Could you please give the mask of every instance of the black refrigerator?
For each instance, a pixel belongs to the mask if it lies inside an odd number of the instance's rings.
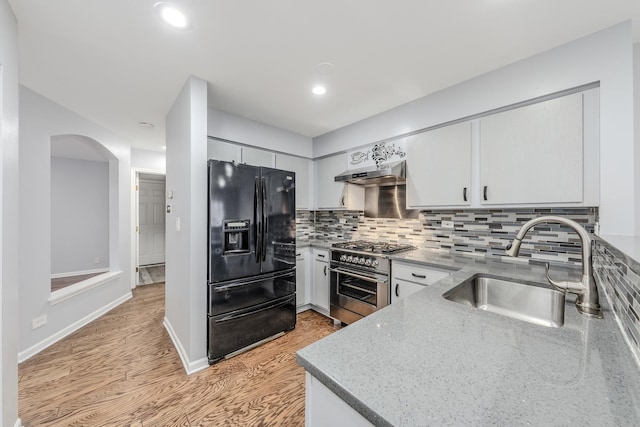
[[[296,323],[296,286],[295,255],[296,239],[295,216],[295,173],[287,171],[214,160],[209,160],[208,165],[208,259],[208,360],[211,365],[227,356],[254,346],[277,335],[294,328]]]

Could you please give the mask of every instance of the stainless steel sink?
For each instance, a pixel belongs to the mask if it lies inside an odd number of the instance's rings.
[[[551,327],[561,327],[564,323],[565,294],[556,290],[480,275],[477,275],[451,289],[442,295],[446,299],[487,311],[536,324]]]

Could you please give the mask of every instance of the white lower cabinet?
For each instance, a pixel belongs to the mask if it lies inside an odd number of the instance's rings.
[[[432,284],[448,276],[452,272],[445,269],[439,269],[431,267],[426,267],[421,265],[393,260],[391,270],[392,276],[391,299],[391,303],[397,301],[423,289],[424,287]]]
[[[329,251],[321,249],[314,249],[313,274],[313,279],[311,297],[311,302],[319,312],[328,316],[329,312]]]
[[[370,422],[338,396],[325,386],[316,378],[307,372],[306,377],[305,406],[305,427],[330,427],[339,426],[362,427],[369,427],[374,426]]]
[[[296,256],[296,304],[299,309],[310,304],[311,296],[310,297],[311,292],[308,263],[310,258],[309,255],[309,248],[297,249]]]
[[[391,293],[392,291],[391,302],[396,301],[421,290],[427,285],[420,284],[411,282],[400,279],[395,278],[392,282],[392,286]]]

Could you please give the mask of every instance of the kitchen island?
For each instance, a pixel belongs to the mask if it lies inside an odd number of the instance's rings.
[[[361,417],[364,425],[368,422],[380,426],[465,425],[640,425],[640,369],[621,333],[605,296],[600,297],[605,319],[590,318],[577,313],[572,295],[567,296],[564,326],[559,328],[544,327],[465,306],[442,298],[443,293],[479,273],[520,281],[545,284],[544,267],[515,261],[511,262],[424,250],[418,250],[391,257],[406,262],[456,269],[450,276],[351,325],[297,352],[297,362],[307,370],[309,381],[316,381],[344,402]],[[559,280],[579,277],[579,269],[552,267],[552,275]],[[312,418],[307,420],[310,425],[324,425]],[[310,398],[308,405],[323,405]]]

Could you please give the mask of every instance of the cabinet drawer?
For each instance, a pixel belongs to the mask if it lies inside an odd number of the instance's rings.
[[[392,263],[392,275],[394,280],[397,279],[408,281],[425,285],[430,285],[449,275],[452,271],[436,269],[431,267],[425,267],[414,264],[403,263],[394,261]]]
[[[325,250],[320,250],[316,249],[314,252],[314,259],[318,261],[327,262],[329,262],[329,252]]]

